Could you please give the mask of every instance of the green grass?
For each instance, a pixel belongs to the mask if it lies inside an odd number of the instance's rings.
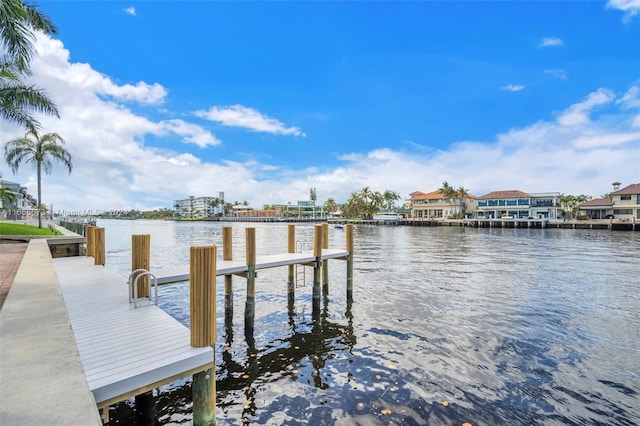
[[[47,227],[39,228],[37,226],[33,226],[21,224],[12,223],[0,222],[0,235],[30,235],[28,236],[37,235],[42,235],[46,236],[61,235],[58,231],[53,231]]]

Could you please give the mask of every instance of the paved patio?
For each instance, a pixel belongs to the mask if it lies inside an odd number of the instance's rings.
[[[5,242],[3,241],[0,245],[0,310],[10,290],[17,271],[19,267],[28,244],[26,243],[19,243]]]

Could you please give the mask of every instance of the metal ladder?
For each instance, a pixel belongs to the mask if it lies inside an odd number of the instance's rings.
[[[295,284],[296,288],[301,287],[306,287],[306,265],[295,264]],[[296,243],[296,252],[300,253],[306,250],[310,250],[311,244],[307,242],[298,240]]]
[[[128,280],[129,290],[129,303],[133,302],[135,308],[141,307],[146,305],[137,305],[143,299],[138,297],[137,283],[140,278],[146,276],[151,277],[148,281],[148,292],[149,296],[147,305],[153,304],[158,305],[158,290],[157,279],[155,275],[145,269],[136,269],[130,273]],[[154,297],[152,300],[152,288],[154,291]],[[135,279],[132,278],[136,275]]]

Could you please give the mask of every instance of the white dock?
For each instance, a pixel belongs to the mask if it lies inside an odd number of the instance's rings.
[[[256,256],[256,260],[255,271],[264,269],[299,264],[309,264],[316,261],[312,251],[304,252]],[[156,276],[158,285],[189,281],[189,265],[185,265],[178,267],[152,267],[151,272]],[[217,259],[216,276],[239,274],[249,272],[245,260],[236,260],[226,261]],[[344,250],[334,249],[323,249],[322,252],[321,260],[334,259],[345,259],[349,257],[349,252]]]
[[[136,308],[128,302],[128,287],[123,278],[101,266],[94,266],[94,259],[90,257],[55,258],[54,265],[89,387],[99,408],[103,408],[156,387],[210,368],[214,367],[214,355],[212,347],[194,348],[190,346],[190,330],[155,305]]]

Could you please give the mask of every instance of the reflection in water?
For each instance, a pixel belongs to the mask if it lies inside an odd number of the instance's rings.
[[[311,286],[296,288],[295,300],[288,299],[286,267],[262,272],[256,281],[256,312],[254,333],[244,333],[245,279],[234,278],[234,316],[224,317],[223,281],[218,282],[219,317],[216,366],[219,424],[319,425],[431,424],[611,424],[630,425],[640,423],[640,295],[637,291],[640,243],[639,233],[574,230],[421,228],[358,226],[355,231],[354,302],[346,299],[344,262],[330,262],[330,296],[323,297],[319,317],[313,318]],[[201,242],[217,243],[218,225],[180,224],[165,232],[152,235],[152,261],[184,263],[182,252],[188,252],[187,234]],[[156,391],[158,421],[162,424],[189,424],[191,401],[190,380],[181,380]],[[144,229],[146,222],[108,221],[107,227],[107,267],[126,271],[131,258],[118,254],[130,244],[130,235]],[[188,288],[180,284],[161,288],[161,307],[183,323],[188,324]],[[286,252],[286,225],[256,225],[258,251]],[[111,409],[112,424],[137,424],[132,400]],[[298,226],[297,236],[312,238],[312,227]],[[343,247],[343,235],[333,232],[330,246]],[[240,224],[234,224],[234,237],[244,234]],[[119,247],[118,232],[125,236]],[[162,228],[153,221],[149,226]]]

